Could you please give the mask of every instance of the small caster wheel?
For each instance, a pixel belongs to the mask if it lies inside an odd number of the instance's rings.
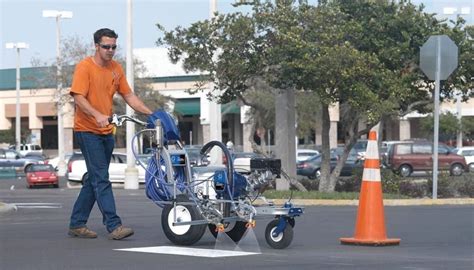
[[[276,229],[277,228],[279,223],[279,219],[275,219],[270,222],[267,226],[265,232],[265,239],[269,246],[275,249],[283,249],[289,246],[291,243],[293,239],[293,227],[289,223],[282,232],[275,236],[274,237],[273,233]]]

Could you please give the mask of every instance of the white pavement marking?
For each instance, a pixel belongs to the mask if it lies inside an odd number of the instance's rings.
[[[54,203],[12,203],[18,208],[62,208],[62,204]]]
[[[191,248],[171,246],[156,246],[154,247],[143,247],[137,248],[117,249],[113,249],[119,251],[124,251],[139,252],[152,253],[174,255],[193,256],[198,257],[217,258],[221,257],[225,257],[244,256],[262,254],[260,253],[248,252],[223,250],[207,249]]]

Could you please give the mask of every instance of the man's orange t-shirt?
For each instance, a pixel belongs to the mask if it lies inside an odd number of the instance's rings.
[[[77,64],[74,74],[70,95],[77,94],[84,96],[94,109],[105,115],[112,116],[113,98],[114,94],[118,91],[120,95],[124,96],[132,92],[124,75],[123,69],[120,64],[113,60],[105,67],[101,67],[94,62],[91,56]],[[74,131],[86,131],[98,134],[108,134],[112,133],[113,126],[109,125],[101,129],[97,124],[95,118],[86,114],[77,105],[75,108]]]

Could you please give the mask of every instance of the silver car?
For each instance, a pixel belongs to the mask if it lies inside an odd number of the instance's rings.
[[[26,172],[26,169],[33,164],[44,164],[44,161],[39,159],[35,158],[22,157],[19,153],[14,150],[10,149],[0,149],[0,167],[6,168],[4,167],[14,168],[18,171]]]

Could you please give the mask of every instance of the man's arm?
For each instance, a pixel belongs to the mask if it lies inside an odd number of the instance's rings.
[[[74,100],[76,105],[85,113],[95,118],[98,126],[101,127],[106,127],[109,123],[109,116],[103,114],[98,111],[94,108],[92,106],[87,100],[85,97],[79,94],[73,94]]]
[[[136,111],[147,115],[151,115],[153,113],[137,96],[133,93],[129,93],[131,94],[124,95],[123,97],[127,104],[131,107]]]

